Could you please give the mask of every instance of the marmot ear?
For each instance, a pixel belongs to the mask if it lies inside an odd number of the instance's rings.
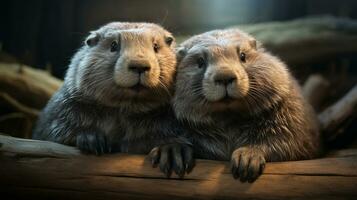
[[[91,32],[91,34],[89,35],[85,41],[85,44],[91,47],[96,45],[98,42],[100,38],[100,35],[99,34],[95,32]]]
[[[176,54],[178,64],[183,58],[184,58],[187,53],[187,49],[184,47],[178,47],[176,50]]]
[[[165,39],[165,43],[169,46],[171,46],[172,42],[173,44],[174,38],[171,36],[166,36]]]
[[[255,39],[250,39],[249,41],[249,45],[252,46],[250,47],[256,50],[257,48],[257,43]]]

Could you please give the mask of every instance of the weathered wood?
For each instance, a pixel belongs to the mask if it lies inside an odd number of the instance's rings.
[[[36,119],[39,115],[39,110],[29,107],[19,102],[6,93],[0,92],[0,100],[4,101],[5,104],[7,104],[7,106],[12,108],[17,111],[23,113],[30,118],[34,118]]]
[[[253,24],[234,26],[254,36],[258,40],[270,51],[277,55],[291,67],[319,62],[324,62],[335,59],[337,55],[346,54],[352,54],[357,52],[357,21],[352,19],[329,16],[316,16],[286,21],[268,22]],[[177,38],[178,44],[188,38],[188,36],[181,36]]]
[[[48,142],[26,140],[2,136],[0,142],[4,145],[0,146],[0,189],[2,196],[14,198],[58,199],[183,199],[308,199],[355,199],[357,195],[356,187],[357,183],[357,149],[349,150],[346,154],[342,151],[329,157],[313,160],[273,163],[268,163],[262,176],[254,184],[242,183],[233,179],[231,175],[228,162],[224,162],[204,160],[198,160],[196,166],[192,172],[183,179],[175,177],[168,179],[157,169],[151,168],[150,163],[143,155],[116,154],[101,156],[78,155],[78,149]],[[38,147],[33,151],[33,145]],[[72,154],[66,157],[67,153]]]
[[[318,115],[321,127],[325,134],[325,138],[329,141],[334,139],[344,131],[340,128],[352,121],[352,118],[356,116],[357,108],[357,84],[342,98],[330,107],[326,108],[323,112]]]
[[[304,84],[302,90],[304,95],[308,102],[312,105],[317,111],[320,105],[321,107],[321,103],[326,96],[327,96],[329,87],[329,83],[325,78],[318,74],[314,74],[309,76],[309,77]]]
[[[0,63],[0,92],[5,93],[22,104],[32,108],[40,109],[44,107],[50,98],[57,89],[62,85],[62,81],[52,76],[45,71],[32,68],[24,65],[18,64]]]
[[[76,156],[81,155],[79,150],[75,147],[67,146],[52,142],[46,141],[36,140],[17,138],[9,136],[4,135],[0,135],[0,153],[15,156],[27,156],[50,157],[63,157]]]
[[[36,69],[21,64],[1,63],[0,61],[0,128],[1,132],[5,132],[14,136],[19,136],[25,138],[30,138],[32,129],[41,109],[45,106],[48,101],[55,92],[62,85],[62,81],[52,76],[45,71]]]
[[[34,119],[29,118],[28,116],[23,113],[19,112],[15,112],[6,114],[0,116],[0,128],[2,132],[7,133],[11,133],[11,136],[23,138],[31,138],[32,134]]]
[[[269,22],[265,23],[239,26],[237,27],[251,34],[264,44],[266,48],[276,54],[290,65],[296,65],[328,60],[340,54],[357,53],[357,37],[356,33],[357,29],[357,24],[356,20],[345,18],[340,18],[329,16],[318,16],[316,17],[311,17],[282,22]]]

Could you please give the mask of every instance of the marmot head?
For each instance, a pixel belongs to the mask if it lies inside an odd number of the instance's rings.
[[[78,91],[87,98],[91,98],[104,105],[118,107],[132,111],[133,109],[139,111],[148,110],[169,102],[172,88],[174,74],[176,69],[175,42],[173,36],[167,31],[158,25],[147,23],[123,23],[115,22],[106,25],[97,30],[91,32],[85,41],[85,45],[77,54],[73,59],[66,78],[71,82],[72,89]]]
[[[237,29],[228,29],[226,30],[218,30],[212,31],[195,36],[182,43],[177,51],[178,63],[176,82],[176,88],[173,103],[176,114],[179,119],[184,119],[196,122],[206,122],[210,121],[212,116],[216,114],[232,113],[236,112],[245,115],[254,115],[274,105],[285,95],[289,92],[289,74],[285,66],[281,61],[267,53],[255,39],[249,35],[244,33]]]

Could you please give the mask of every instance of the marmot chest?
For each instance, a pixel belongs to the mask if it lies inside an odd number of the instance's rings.
[[[194,130],[192,135],[194,144],[195,153],[198,158],[206,159],[229,160],[233,151],[238,147],[244,138],[242,138],[242,133],[240,129],[234,128],[221,127],[217,126],[218,127],[214,127]]]

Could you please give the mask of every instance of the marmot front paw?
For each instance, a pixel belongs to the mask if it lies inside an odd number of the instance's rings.
[[[106,138],[103,134],[99,134],[95,132],[85,132],[77,135],[76,140],[76,146],[82,151],[86,153],[90,153],[98,155],[105,153],[107,153],[111,151],[110,146]]]
[[[184,177],[185,172],[190,173],[194,166],[193,150],[191,146],[184,144],[166,144],[168,145],[163,145],[155,148],[150,151],[149,157],[151,158],[152,166],[156,167],[158,164],[160,169],[167,177],[170,177],[173,170],[180,178]]]
[[[241,182],[247,182],[245,181],[251,182],[255,181],[262,172],[264,170],[265,164],[265,160],[264,155],[262,151],[258,149],[247,147],[243,147],[236,149],[233,153],[231,159],[231,170],[234,178],[237,179],[239,178]]]

